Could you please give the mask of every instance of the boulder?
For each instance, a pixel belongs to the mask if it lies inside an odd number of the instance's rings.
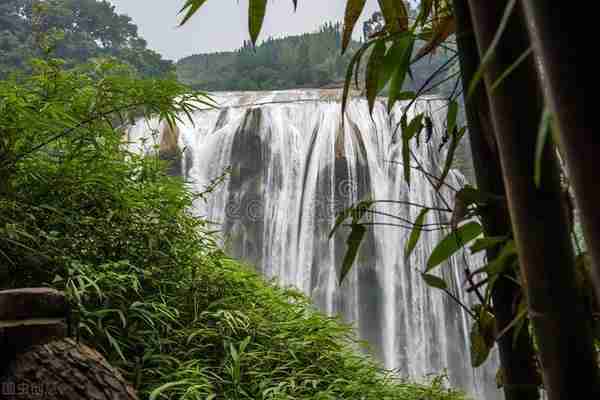
[[[63,339],[32,347],[16,356],[0,379],[0,398],[10,400],[32,399],[37,398],[48,400],[138,400],[134,389],[127,383],[119,372],[113,367],[96,351],[71,339]]]

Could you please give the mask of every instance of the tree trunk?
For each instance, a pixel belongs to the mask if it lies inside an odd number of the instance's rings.
[[[542,162],[543,174],[540,189],[536,188],[533,177],[535,161],[536,137],[543,106],[534,60],[530,57],[513,70],[501,85],[492,90],[493,83],[531,46],[521,13],[518,8],[509,19],[507,27],[495,49],[494,56],[485,68],[484,79],[488,91],[493,124],[499,152],[512,226],[519,255],[521,277],[528,299],[529,311],[539,347],[544,375],[544,383],[550,400],[569,399],[580,390],[592,394],[598,391],[597,368],[591,330],[581,295],[576,287],[573,251],[569,233],[569,221],[562,203],[558,164],[550,145],[545,149]],[[498,29],[508,1],[493,1],[469,0],[471,14],[480,54],[485,54],[492,43]]]
[[[478,187],[482,191],[499,196],[506,197],[489,110],[488,97],[485,87],[480,85],[466,104],[466,111],[474,166]],[[507,331],[498,341],[503,380],[503,388],[506,400],[539,400],[539,380],[531,338],[528,330],[525,326],[520,332],[519,337],[513,347],[514,328]],[[454,10],[457,26],[457,40],[463,85],[465,94],[478,68],[480,61],[467,0],[453,0]],[[517,315],[514,304],[520,290],[509,278],[515,278],[512,273],[497,280],[492,294],[494,313],[500,330],[509,325]],[[486,236],[503,236],[511,232],[510,219],[505,208],[498,207],[487,209],[482,216],[483,224]],[[487,250],[488,261],[497,257],[497,249]]]
[[[593,273],[597,297],[600,301],[600,213],[598,209],[600,202],[600,187],[597,181],[598,156],[600,155],[600,141],[594,131],[595,125],[591,120],[591,96],[588,92],[588,104],[585,100],[585,90],[592,91],[588,80],[595,75],[584,74],[584,67],[590,63],[589,52],[592,40],[580,35],[580,25],[586,25],[585,12],[581,13],[581,8],[568,5],[559,6],[547,1],[520,1],[527,17],[529,31],[534,51],[540,62],[538,66],[541,71],[546,102],[550,106],[559,128],[560,145],[564,155],[570,179],[573,185],[577,205],[582,214],[581,222],[583,226],[587,248],[592,257]],[[587,112],[588,119],[584,118]]]
[[[27,352],[18,355],[11,364],[6,374],[0,378],[0,398],[8,400],[13,400],[41,398],[45,400],[138,400],[131,386],[122,377],[117,370],[110,366],[99,353],[84,345],[70,339],[66,339],[30,348]]]

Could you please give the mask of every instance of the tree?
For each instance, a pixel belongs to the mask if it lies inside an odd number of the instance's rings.
[[[571,243],[568,218],[564,208],[558,165],[553,148],[547,145],[541,158],[543,175],[539,187],[534,186],[535,157],[537,141],[538,119],[544,108],[534,59],[530,57],[518,65],[499,86],[494,83],[529,49],[530,43],[523,16],[518,8],[513,10],[507,2],[495,2],[494,5],[471,0],[469,3],[480,53],[483,58],[487,52],[494,51],[494,57],[485,65],[484,78],[489,95],[495,134],[498,145],[512,224],[516,239],[521,270],[521,281],[527,294],[530,315],[539,345],[545,383],[551,399],[567,398],[581,388],[589,388],[593,394],[599,392],[598,372],[592,333],[582,294],[576,283],[575,259]],[[503,15],[507,22],[501,41],[494,43],[494,38],[500,28]],[[520,91],[530,94],[530,96],[514,96]],[[579,365],[578,369],[565,368],[566,365]]]
[[[596,210],[600,200],[600,192],[594,172],[597,166],[597,158],[600,151],[600,143],[595,136],[592,122],[588,119],[592,112],[585,100],[585,94],[589,89],[586,79],[592,75],[584,73],[589,64],[584,57],[589,45],[588,41],[580,39],[578,33],[579,26],[593,23],[593,21],[584,22],[586,15],[576,8],[564,7],[552,7],[546,2],[520,1],[529,22],[528,26],[534,52],[540,61],[538,65],[545,82],[544,91],[546,102],[551,109],[556,120],[558,137],[567,165],[568,174],[573,183],[577,205],[582,213],[581,222],[585,230],[587,247],[592,255],[593,268],[592,274],[595,279],[597,299],[600,303],[600,213]]]
[[[147,42],[138,36],[137,26],[133,24],[130,17],[117,14],[114,6],[104,0],[52,0],[42,2],[38,0],[9,0],[0,7],[0,74],[5,76],[11,70],[25,70],[27,61],[33,55],[39,55],[39,47],[35,37],[40,32],[60,32],[62,37],[52,43],[55,56],[65,59],[72,65],[85,62],[93,57],[114,57],[128,63],[144,76],[157,77],[169,73],[173,68],[172,62],[164,59],[157,53],[147,48]]]
[[[471,106],[466,108],[473,159],[478,187],[482,191],[504,198],[506,194],[498,152],[491,119],[487,91],[483,85],[478,85],[472,95],[470,101],[475,107]],[[503,387],[506,400],[519,399],[539,399],[539,381],[532,342],[527,325],[518,332],[513,327],[497,340],[502,368]],[[475,77],[480,63],[480,59],[467,0],[454,0],[453,4],[457,26],[457,40],[464,90],[468,92],[468,84]],[[513,271],[509,270],[499,278],[492,292],[494,313],[498,326],[503,327],[510,326],[511,322],[518,316],[513,306],[521,290],[512,282],[517,276]],[[503,236],[512,231],[510,225],[510,218],[504,206],[487,207],[482,214],[482,219],[485,235],[489,237]],[[499,253],[499,248],[489,248],[486,255],[489,260],[497,259]],[[513,339],[517,334],[517,340]]]

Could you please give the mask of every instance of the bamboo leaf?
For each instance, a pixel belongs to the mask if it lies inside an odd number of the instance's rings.
[[[504,71],[501,75],[493,84],[491,88],[492,93],[497,87],[501,85],[504,80],[520,65],[533,53],[533,48],[529,47],[522,55],[518,57],[516,61]]]
[[[349,218],[353,208],[349,208],[338,214],[335,221],[334,226],[330,232],[328,238],[331,239],[335,233],[344,222],[345,220]]]
[[[416,23],[420,24],[421,26],[425,26],[430,15],[431,15],[433,4],[433,0],[422,0],[421,2],[419,15],[418,15]]]
[[[500,275],[511,263],[517,256],[517,251],[516,246],[513,240],[509,240],[504,246],[496,258],[488,263],[484,268],[484,270],[490,277],[494,277]]]
[[[170,382],[165,384],[155,389],[150,393],[149,400],[156,400],[160,398],[164,392],[165,392],[172,388],[180,386],[189,386],[191,381],[187,380],[180,380],[182,381]]]
[[[420,49],[417,54],[413,62],[415,62],[419,60],[428,54],[434,51],[440,45],[451,35],[456,31],[456,22],[453,16],[446,16],[441,19],[436,25],[435,29],[429,42]]]
[[[206,0],[187,0],[186,2],[180,11],[180,14],[187,10],[187,11],[183,19],[180,24],[180,26],[183,26],[199,9],[201,7],[206,3]]]
[[[456,229],[457,225],[468,216],[469,206],[474,204],[481,205],[487,203],[491,196],[478,190],[468,185],[457,192],[455,196],[454,207],[451,219],[451,225],[452,229]]]
[[[110,333],[108,329],[104,329],[104,333],[107,339],[111,346],[117,353],[121,359],[125,362],[127,362],[127,360],[124,355],[118,342]]]
[[[396,33],[403,32],[408,30],[408,12],[405,4],[403,0],[378,0],[380,8],[385,20],[387,30],[392,33]]]
[[[521,301],[520,305],[519,303],[518,311],[516,316],[507,326],[502,329],[497,336],[497,341],[501,338],[509,331],[514,327],[516,327],[519,323],[523,319],[527,316],[527,310],[528,312],[527,306],[525,302]]]
[[[513,347],[516,347],[521,331],[528,319],[527,317],[528,315],[527,310],[528,312],[528,304],[524,295],[518,307],[517,317],[518,315],[523,314],[523,318],[518,318],[518,321],[513,331],[513,337],[512,339]]]
[[[249,0],[249,30],[252,43],[253,43],[255,46],[262,27],[266,11],[267,4],[267,0]]]
[[[343,261],[342,268],[340,275],[340,284],[342,283],[351,269],[357,256],[360,246],[364,238],[366,232],[366,228],[362,225],[358,224],[352,224],[352,230],[347,240],[347,250]]]
[[[367,65],[366,74],[366,91],[370,114],[372,113],[379,87],[379,82],[384,58],[386,51],[386,46],[384,41],[378,41],[372,52]]]
[[[407,129],[406,114],[401,117],[400,125],[403,133],[402,138],[402,147],[403,169],[405,182],[410,186],[411,170],[410,165],[410,149],[409,140],[405,137],[404,133]]]
[[[383,63],[381,70],[378,89],[379,91],[383,90],[390,80],[393,74],[398,67],[399,60],[401,60],[405,51],[403,45],[398,41],[394,41],[386,53],[384,58]]]
[[[349,97],[350,93],[350,86],[352,82],[352,76],[355,68],[358,71],[361,58],[368,49],[368,48],[372,46],[374,42],[368,42],[361,47],[354,55],[351,60],[347,70],[344,85],[342,97],[342,122],[343,124],[345,111]]]
[[[489,194],[482,191],[471,186],[467,185],[460,190],[455,196],[468,205],[475,204],[485,204],[495,199],[502,199],[502,197]]]
[[[405,260],[407,260],[415,249],[418,242],[421,236],[423,226],[426,216],[430,209],[426,208],[422,209],[414,223],[414,225],[410,235],[409,239],[406,244],[405,251]]]
[[[393,45],[393,56],[397,61],[397,66],[392,75],[388,100],[388,112],[391,112],[396,101],[400,100],[400,94],[403,93],[403,87],[410,64],[410,59],[414,45],[414,38],[408,35],[403,37]]]
[[[455,198],[454,206],[451,217],[450,225],[452,230],[456,230],[459,223],[466,219],[468,214],[468,207],[469,205],[465,202],[457,195]]]
[[[392,53],[392,46],[386,53],[383,59],[382,64],[378,78],[378,84],[377,91],[380,92],[385,89],[391,78],[393,73],[397,66],[397,60]]]
[[[448,134],[452,134],[454,131],[455,126],[456,128],[456,124],[458,113],[458,104],[456,100],[450,102],[448,106],[447,119],[447,130]]]
[[[357,224],[374,203],[372,200],[364,200],[338,214],[334,226],[328,236],[330,240],[339,228],[347,219],[351,218],[353,224]]]
[[[445,290],[443,289],[447,289],[447,285],[445,281],[441,278],[437,276],[423,273],[422,277],[428,286],[435,288]]]
[[[436,185],[436,190],[439,191],[449,173],[454,159],[454,155],[460,141],[464,135],[466,131],[466,126],[457,132],[451,135],[451,143],[447,154],[445,163],[444,168],[440,177]]]
[[[435,248],[428,259],[426,272],[430,271],[448,259],[461,248],[474,239],[482,233],[482,226],[476,222],[470,222],[460,227],[456,230],[452,232],[441,241]]]
[[[494,237],[486,237],[479,239],[478,238],[470,248],[471,253],[474,254],[478,253],[478,252],[492,248],[504,243],[509,239],[505,236],[496,236]]]
[[[471,332],[471,358],[473,367],[479,367],[486,361],[495,343],[496,339],[497,324],[495,316],[484,307],[482,305],[478,305],[475,309],[477,314],[477,318]]]
[[[491,349],[486,342],[485,338],[480,331],[478,323],[475,323],[473,327],[470,335],[471,347],[470,346],[471,354],[471,362],[473,367],[476,368],[482,365],[487,359],[490,353]]]
[[[410,124],[406,125],[406,114],[404,114],[401,120],[402,136],[403,143],[402,152],[404,168],[404,175],[406,183],[410,186],[411,168],[409,167],[410,161],[410,140],[416,135],[423,129],[423,119],[424,115],[420,114],[412,120],[411,120]]]
[[[345,52],[351,40],[352,34],[355,26],[365,6],[366,0],[348,0],[346,7],[344,21],[344,27],[342,41],[342,53]]]

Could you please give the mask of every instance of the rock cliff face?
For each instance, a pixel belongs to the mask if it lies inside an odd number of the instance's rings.
[[[129,129],[124,132],[123,137],[123,143],[132,151],[141,154],[152,154],[156,155],[157,151],[160,159],[167,162],[167,173],[172,176],[183,176],[183,153],[187,150],[180,144],[180,128],[177,126],[170,127],[165,121],[159,124],[157,120],[147,121],[142,128],[145,133],[143,142],[135,130]]]
[[[168,162],[168,174],[174,176],[180,176],[182,173],[182,154],[178,145],[179,141],[180,131],[176,125],[172,127],[165,123],[162,128],[159,151],[159,158]]]

